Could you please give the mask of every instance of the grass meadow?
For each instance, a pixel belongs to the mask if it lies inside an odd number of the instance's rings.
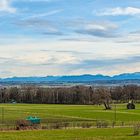
[[[115,117],[115,112],[114,105],[112,105],[112,110],[104,110],[104,106],[86,105],[54,105],[34,104],[0,104],[0,114],[2,114],[2,109],[3,107],[4,120],[11,120],[24,119],[28,116],[35,116],[39,117],[43,119],[55,119],[63,118],[72,119],[95,120],[101,120],[114,121]],[[116,120],[117,122],[121,122],[123,121],[125,123],[138,122],[140,119],[140,104],[137,104],[135,110],[127,110],[126,108],[126,104],[118,104],[116,108]]]
[[[140,138],[139,136],[131,136],[132,130],[131,128],[116,128],[98,129],[94,128],[96,129],[78,129],[60,130],[46,130],[28,131],[24,131],[6,132],[0,132],[0,140],[139,140]]]
[[[140,139],[140,137],[138,136],[131,136],[133,132],[133,124],[138,123],[140,119],[140,104],[137,104],[135,110],[127,110],[126,108],[126,104],[118,104],[116,107],[116,112],[113,104],[112,106],[112,110],[104,110],[104,106],[86,105],[55,105],[33,104],[0,104],[0,118],[1,122],[4,121],[5,123],[9,121],[22,119],[26,119],[27,116],[36,116],[49,121],[55,121],[53,120],[61,121],[65,120],[73,122],[80,120],[92,121],[99,120],[103,120],[107,121],[111,124],[115,119],[116,121],[116,127],[114,128],[108,127],[110,128],[90,128],[86,129],[76,128],[72,128],[56,130],[52,129],[53,130],[47,130],[13,131],[5,131],[0,132],[0,140],[55,140],[108,140],[136,140]],[[120,127],[123,121],[124,127]]]

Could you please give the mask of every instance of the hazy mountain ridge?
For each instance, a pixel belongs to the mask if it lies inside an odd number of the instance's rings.
[[[54,76],[38,77],[16,77],[0,79],[0,82],[36,82],[34,83],[39,82],[80,82],[78,81],[83,82],[98,81],[102,81],[106,80],[104,81],[119,80],[140,80],[140,72],[136,72],[134,73],[126,73],[118,75],[115,75],[111,77],[112,76],[107,76],[99,74],[95,75],[86,74],[84,75],[79,75],[63,76]]]

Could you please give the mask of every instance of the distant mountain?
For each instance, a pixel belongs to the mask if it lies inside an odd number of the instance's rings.
[[[135,72],[137,73],[128,73],[117,75],[112,77],[112,79],[120,80],[133,79],[140,79],[140,72]]]
[[[79,81],[83,82],[84,81],[89,81],[102,80],[108,80],[112,77],[101,75],[97,74],[99,75],[87,75],[89,74],[85,75],[73,76],[63,76],[56,80],[61,81],[68,81],[66,82],[71,81],[75,82]]]
[[[0,80],[1,83],[6,82],[11,82],[9,83],[13,82],[28,83],[34,83],[51,82],[88,82],[99,81],[97,82],[103,81],[107,81],[122,80],[122,81],[125,80],[135,80],[140,81],[140,72],[135,72],[137,73],[126,73],[118,75],[112,76],[113,77],[109,76],[101,75],[100,74],[96,75],[84,74],[86,75],[65,76],[54,76],[38,77],[16,77],[1,79]]]
[[[59,77],[60,76],[56,77],[58,76],[48,76],[44,77],[14,77],[10,78],[0,79],[0,82],[33,82],[35,83],[38,82],[36,83],[40,82],[53,81],[57,80]]]

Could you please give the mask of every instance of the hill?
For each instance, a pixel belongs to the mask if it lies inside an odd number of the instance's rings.
[[[140,83],[140,72],[137,72],[133,73],[126,73],[118,75],[110,76],[100,75],[102,74],[93,75],[87,74],[83,75],[79,75],[63,76],[54,76],[38,77],[16,77],[0,79],[0,83],[62,83],[60,82],[65,83],[65,82],[68,83],[86,83],[90,82],[99,83],[106,83],[110,84],[115,83],[123,83],[127,82],[132,83]]]

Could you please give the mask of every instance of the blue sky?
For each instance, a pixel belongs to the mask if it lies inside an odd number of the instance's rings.
[[[96,74],[101,73],[101,74],[110,75],[129,72],[140,72],[140,0],[0,0],[0,73],[0,77],[25,76],[35,76],[58,75]]]

